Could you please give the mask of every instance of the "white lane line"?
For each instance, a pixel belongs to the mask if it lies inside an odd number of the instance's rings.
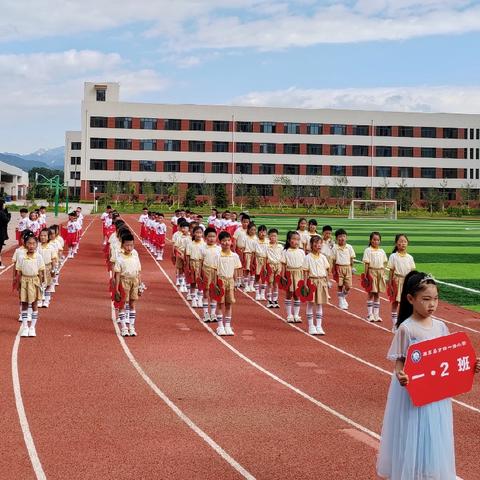
[[[46,480],[46,476],[40,461],[30,429],[22,397],[20,380],[18,370],[18,354],[20,342],[20,336],[21,326],[17,333],[12,350],[11,362],[12,372],[12,381],[16,407],[19,420],[28,454],[35,474],[38,480]],[[86,232],[94,220],[92,220],[83,233],[82,237]],[[61,267],[62,269],[68,259],[67,257]]]
[[[322,344],[340,353],[357,361],[358,362],[375,369],[387,375],[391,376],[392,372],[384,369],[372,363],[331,344],[316,336],[312,336],[306,331],[294,324],[286,322],[286,320],[275,312],[253,298],[243,291],[241,292],[253,302],[260,306],[287,325],[305,335],[309,338]],[[391,333],[392,332],[384,327],[379,326],[365,320],[361,317],[347,310],[342,310],[332,304],[327,304],[330,306],[353,317],[354,317],[374,326],[378,327]],[[453,402],[465,408],[477,413],[480,413],[480,409],[468,404],[452,398],[452,402]]]
[[[380,435],[365,427],[306,393],[274,374],[246,356],[227,342],[224,338],[217,335],[208,325],[204,323],[202,319],[176,287],[174,283],[163,268],[152,254],[145,248],[146,250],[177,294],[182,300],[197,320],[213,337],[240,358],[253,367],[266,375],[275,381],[334,416],[355,428],[378,440],[380,439]],[[135,236],[140,240],[136,232],[131,229]]]
[[[31,434],[22,398],[20,382],[18,370],[18,352],[20,341],[20,328],[15,339],[12,351],[11,363],[12,371],[13,390],[15,398],[15,402],[20,424],[28,453],[35,475],[38,480],[46,480],[46,476],[37,453],[36,447]]]
[[[2,275],[6,272],[11,268],[12,268],[14,264],[13,263],[11,264],[7,267],[0,271],[0,275]]]
[[[114,308],[112,303],[112,322],[118,339],[126,356],[137,372],[145,382],[164,403],[192,430],[217,453],[217,454],[246,479],[251,480],[255,480],[255,477],[249,472],[238,462],[231,456],[204,431],[187,416],[152,380],[141,367],[130,350],[121,334],[116,321]]]

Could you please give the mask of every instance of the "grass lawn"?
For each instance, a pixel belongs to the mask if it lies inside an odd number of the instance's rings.
[[[324,224],[330,224],[334,229],[343,228],[348,232],[348,242],[352,244],[360,261],[368,243],[370,231],[379,231],[382,235],[382,246],[388,255],[393,248],[395,234],[404,232],[409,238],[409,253],[414,257],[418,269],[431,273],[439,280],[475,289],[480,291],[480,220],[432,220],[402,219],[395,221],[374,219],[370,220],[361,219],[355,220],[321,217],[316,217],[319,232]],[[452,287],[440,286],[440,294],[442,299],[480,312],[480,294],[471,293]],[[255,216],[254,220],[257,226],[262,224],[279,229],[281,241],[285,239],[287,230],[296,229],[298,217],[288,216]]]

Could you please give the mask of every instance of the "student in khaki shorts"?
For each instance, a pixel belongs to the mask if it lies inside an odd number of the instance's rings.
[[[36,337],[36,332],[35,328],[38,318],[38,301],[42,298],[41,285],[44,285],[46,280],[45,275],[45,264],[41,255],[36,252],[38,245],[38,239],[32,235],[25,240],[26,253],[17,260],[15,268],[17,273],[17,284],[19,292],[22,309],[21,317],[22,321],[21,337]],[[31,325],[28,327],[28,304],[31,303],[32,307]]]
[[[223,319],[221,314],[217,316],[218,325],[216,333],[220,336],[228,335],[231,336],[235,334],[231,326],[232,310],[232,306],[235,302],[235,298],[234,294],[235,288],[235,278],[241,274],[242,264],[238,255],[231,250],[232,241],[231,236],[228,232],[224,231],[219,234],[219,239],[221,247],[221,251],[217,258],[215,269],[216,269],[218,279],[223,281],[224,294],[218,303],[223,312]]]
[[[282,272],[282,265],[281,261],[282,257],[283,247],[278,241],[278,231],[275,227],[268,230],[269,244],[267,248],[267,267],[271,272],[268,277],[267,308],[279,308],[278,300],[279,296],[278,285],[275,281],[276,275],[280,275]]]
[[[140,278],[141,270],[141,265],[138,256],[133,254],[134,246],[134,238],[132,233],[125,233],[122,237],[121,250],[117,256],[114,269],[115,275],[115,284],[116,292],[120,293],[119,288],[121,284],[125,292],[125,303],[119,314],[119,318],[121,325],[121,334],[123,337],[130,336],[137,336],[135,328],[136,313],[135,306],[139,296],[139,286],[141,282]],[[130,309],[127,323],[126,317],[125,306],[128,302]],[[129,322],[129,327],[126,326]]]
[[[207,227],[204,233],[205,243],[202,248],[202,273],[203,277],[206,281],[206,287],[203,298],[203,306],[204,322],[217,322],[216,314],[217,302],[210,298],[209,289],[210,284],[216,282],[216,272],[215,267],[217,262],[217,258],[222,248],[216,243],[217,239],[216,229],[213,227]]]
[[[185,293],[189,292],[185,281],[185,256],[187,243],[191,238],[189,231],[189,224],[186,220],[178,221],[178,227],[179,229],[172,238],[174,246],[174,253],[177,284],[180,292]]]
[[[338,289],[337,287],[338,305],[340,309],[347,310],[348,308],[348,304],[346,300],[346,297],[352,285],[352,269],[354,260],[356,256],[353,247],[347,243],[347,232],[343,229],[339,229],[335,231],[336,243],[332,250],[333,264],[332,269],[333,272],[338,271]]]

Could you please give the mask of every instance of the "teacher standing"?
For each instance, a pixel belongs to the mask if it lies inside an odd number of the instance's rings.
[[[11,214],[9,213],[7,209],[4,205],[4,200],[0,200],[0,269],[4,269],[6,267],[2,263],[1,258],[1,254],[3,247],[8,239],[8,224],[11,218]]]

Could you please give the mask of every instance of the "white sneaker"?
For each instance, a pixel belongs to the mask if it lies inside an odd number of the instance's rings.
[[[256,293],[255,298],[256,301],[258,301],[262,300],[262,298],[260,294],[261,293]]]
[[[133,337],[136,337],[137,335],[135,328],[132,324],[129,328],[129,335]]]
[[[29,327],[27,326],[28,327],[23,327],[20,334],[21,337],[28,337],[29,335]]]
[[[204,314],[203,320],[206,324],[207,323],[211,321],[210,315],[208,312]]]
[[[198,306],[197,302],[197,298],[195,297],[193,297],[192,300],[192,305],[191,303],[192,308],[197,308]]]
[[[192,297],[190,293],[188,293],[187,292],[186,300],[188,301],[192,301]],[[188,288],[187,291],[188,292]]]
[[[0,270],[2,270],[6,268],[5,265],[1,264],[0,265]]]
[[[260,294],[260,300],[265,301],[266,301],[266,297],[264,292]]]
[[[374,315],[374,321],[377,322],[381,322],[383,321],[382,318],[378,315]]]
[[[161,260],[161,256],[159,255],[157,255],[156,258],[156,260]]]
[[[348,309],[349,307],[349,305],[346,299],[344,297],[344,301],[345,309]]]
[[[40,308],[42,308],[44,303],[42,300],[39,300],[37,303],[37,307]]]
[[[52,283],[50,288],[50,292],[53,293],[56,291],[55,286],[56,285],[58,284],[56,283]]]
[[[330,289],[332,287],[332,283],[329,279],[327,282],[327,287]]]
[[[28,330],[28,336],[31,337],[36,337],[36,334],[35,327],[31,326]]]
[[[187,285],[182,285],[181,290],[182,293],[187,293],[188,291],[187,287],[185,286]]]
[[[325,332],[321,326],[317,326],[316,328],[317,330],[317,334],[320,335],[325,335]]]
[[[228,323],[224,328],[226,336],[233,336],[234,334],[234,332],[232,328]]]
[[[58,286],[59,284],[59,280],[57,280],[59,279],[55,280],[54,286]],[[55,291],[54,289],[53,291]]]
[[[49,308],[49,303],[51,302],[47,301],[44,301],[43,303],[43,307],[45,308]]]
[[[180,282],[177,278],[176,282],[176,286],[179,287],[180,286]]]
[[[375,318],[373,314],[371,314],[367,316],[367,320],[370,322],[375,322]]]
[[[216,314],[210,314],[210,321],[213,322],[217,322],[217,318]]]
[[[287,323],[294,323],[295,319],[294,321],[294,316],[292,315],[288,315],[286,319]]]
[[[295,317],[294,315],[294,323],[301,323],[302,321],[301,317],[300,315],[296,315]]]
[[[220,327],[217,327],[216,331],[217,335],[221,336],[225,336],[226,334],[225,328],[222,326],[218,326]]]
[[[121,335],[122,337],[126,337],[129,336],[129,329],[127,327],[123,327],[121,330]]]
[[[22,316],[20,312],[18,319],[19,322],[22,322]]]
[[[308,327],[308,333],[311,335],[317,335],[318,333],[317,329],[313,324]]]

